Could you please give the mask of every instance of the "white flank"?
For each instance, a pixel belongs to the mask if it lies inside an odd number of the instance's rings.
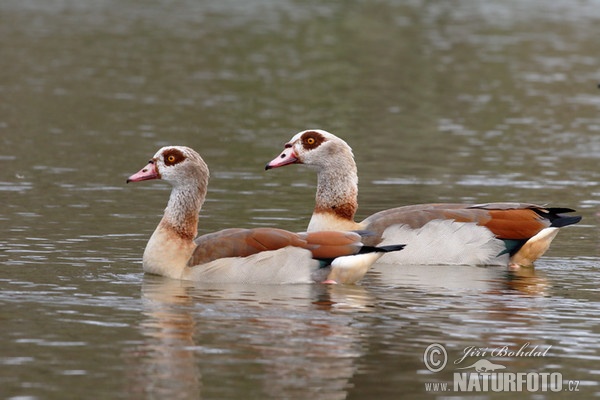
[[[309,250],[295,247],[286,247],[278,250],[261,252],[247,257],[235,257],[218,259],[209,263],[187,268],[182,279],[211,283],[274,284],[287,284],[314,283],[311,277],[312,272],[319,268],[319,262],[313,259]]]
[[[405,225],[393,225],[385,230],[383,236],[384,240],[379,245],[403,244],[407,245],[402,251],[387,253],[378,262],[385,263],[420,265],[506,265],[508,261],[508,255],[497,256],[506,248],[501,240],[496,239],[491,231],[474,223],[462,223],[451,220],[433,220],[417,230]]]

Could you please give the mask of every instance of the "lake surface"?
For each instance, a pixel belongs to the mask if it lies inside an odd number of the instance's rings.
[[[0,290],[0,397],[4,399],[223,399],[506,398],[600,397],[600,239],[598,231],[600,139],[599,1],[381,1],[325,2],[275,1],[3,0],[0,4]],[[398,205],[432,202],[520,201],[576,208],[584,220],[563,230],[535,268],[509,272],[505,268],[377,265],[358,286],[289,286],[203,285],[146,276],[141,272],[142,251],[165,206],[169,189],[162,181],[125,186],[125,179],[142,167],[161,145],[185,144],[198,150],[212,169],[208,198],[200,219],[200,233],[236,226],[275,226],[298,231],[306,228],[314,201],[315,175],[301,165],[265,172],[263,168],[294,133],[309,128],[323,128],[346,139],[354,149],[360,175],[359,218]],[[455,373],[473,372],[476,361],[485,359],[511,373],[560,373],[564,383],[560,393],[540,389],[534,392],[456,391]],[[436,352],[426,366],[424,352],[444,346],[448,365],[438,373],[428,370],[442,360]],[[430,383],[448,384],[449,391],[433,391]],[[464,352],[480,348],[460,363]]]

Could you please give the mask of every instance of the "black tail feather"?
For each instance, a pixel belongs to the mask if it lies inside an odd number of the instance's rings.
[[[558,227],[558,228],[570,225],[575,224],[581,221],[582,217],[580,216],[567,216],[559,215],[556,219],[552,220],[551,227]]]
[[[550,207],[552,208],[547,208],[547,211],[553,214],[559,214],[575,212],[576,210],[570,208],[558,207]]]
[[[402,250],[406,245],[402,244],[401,245],[397,245],[377,246],[363,246],[358,253],[358,254],[362,254],[376,252],[385,253]]]
[[[556,227],[558,228],[578,223],[583,218],[580,216],[567,216],[563,214],[568,213],[575,212],[575,210],[568,208],[548,208],[546,209],[533,209],[542,217],[548,219],[551,223],[550,227]]]
[[[375,246],[362,246],[356,254],[364,254],[376,252],[377,253],[384,253],[402,250],[406,246],[403,244],[401,245],[397,245]],[[317,260],[321,261],[321,268],[324,268],[328,266],[333,262],[334,258],[321,258]]]

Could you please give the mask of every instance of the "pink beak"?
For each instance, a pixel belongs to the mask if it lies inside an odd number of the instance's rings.
[[[292,147],[287,147],[281,154],[270,162],[265,166],[265,170],[270,170],[268,169],[276,168],[291,164],[297,163],[301,163],[297,157]]]
[[[151,160],[145,167],[138,172],[132,175],[127,179],[126,183],[143,181],[145,180],[160,179],[160,175],[153,160]]]

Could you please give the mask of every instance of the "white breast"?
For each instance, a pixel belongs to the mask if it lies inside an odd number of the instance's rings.
[[[195,246],[193,242],[183,240],[171,231],[164,229],[160,223],[149,240],[145,249],[143,256],[143,267],[145,272],[152,274],[160,275],[175,279],[180,279]]]
[[[328,213],[313,213],[307,229],[308,232],[329,231],[344,231],[355,230],[360,229],[360,224],[353,221],[349,221],[338,217],[334,214]]]

